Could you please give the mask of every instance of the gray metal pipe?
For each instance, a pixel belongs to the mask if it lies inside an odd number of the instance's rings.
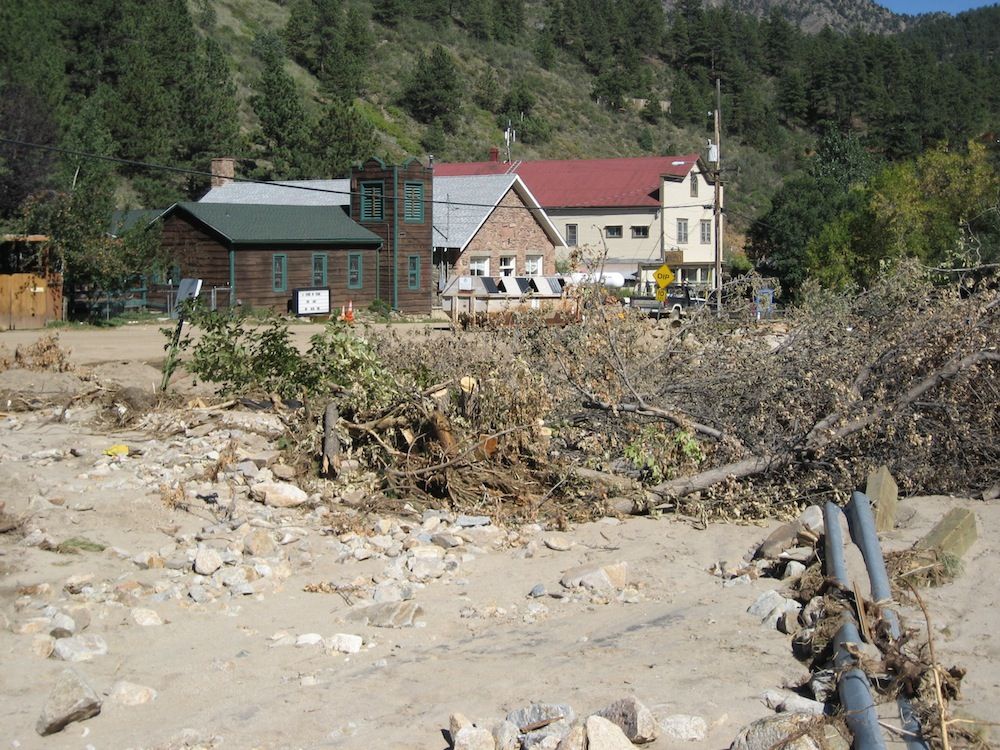
[[[824,559],[827,577],[833,578],[839,584],[846,589],[851,588],[847,576],[844,554],[844,543],[840,520],[843,514],[839,506],[829,500],[824,507]]]
[[[877,534],[874,516],[872,512],[870,499],[863,492],[855,491],[845,509],[851,536],[854,542],[860,549],[864,558],[874,600],[882,605],[892,599],[891,588],[880,543]],[[909,700],[905,697],[898,697],[897,702],[902,728],[907,733],[904,737],[908,750],[927,750],[928,746],[922,736],[919,720]],[[882,606],[882,617],[888,622],[890,634],[894,640],[899,638],[901,630],[897,613],[888,607]]]
[[[849,651],[848,644],[856,644],[862,642],[856,624],[846,616],[845,621],[834,637],[834,665],[841,675],[837,685],[841,704],[845,712],[845,720],[854,738],[852,750],[885,750],[886,745],[878,723],[878,718],[869,681],[865,672],[855,666],[857,659]]]

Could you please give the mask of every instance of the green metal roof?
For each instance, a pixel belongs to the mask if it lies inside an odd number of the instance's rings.
[[[177,204],[164,215],[177,211],[187,214],[210,228],[234,245],[274,244],[279,245],[325,245],[378,246],[382,241],[380,237],[356,223],[338,206],[255,205],[185,202]]]

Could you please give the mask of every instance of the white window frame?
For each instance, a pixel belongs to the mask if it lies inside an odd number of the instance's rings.
[[[701,244],[711,244],[712,241],[711,236],[712,229],[711,224],[712,224],[711,220],[705,219],[700,220],[700,240]]]
[[[525,258],[524,275],[539,277],[543,276],[544,258],[544,254],[526,254]]]
[[[623,236],[623,225],[609,225],[605,227],[605,237],[609,239],[621,239]]]
[[[489,256],[478,256],[469,258],[469,276],[489,276],[490,270],[490,260]]]
[[[512,255],[501,255],[499,259],[499,276],[516,276],[516,256]]]
[[[690,197],[698,197],[699,193],[699,183],[698,176],[696,172],[692,171],[690,174]]]
[[[679,218],[676,222],[676,227],[677,233],[676,240],[678,244],[688,244],[688,219],[684,218]]]

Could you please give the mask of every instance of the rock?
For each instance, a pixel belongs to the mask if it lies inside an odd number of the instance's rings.
[[[567,588],[574,588],[581,587],[598,591],[624,588],[628,583],[628,565],[625,561],[612,564],[604,565],[591,564],[580,566],[564,572],[560,583]]]
[[[91,585],[94,579],[94,574],[81,574],[72,576],[66,580],[63,587],[66,592],[72,594],[79,594]]]
[[[436,533],[431,536],[431,543],[444,549],[451,549],[463,545],[463,540],[456,535],[448,533]]]
[[[120,705],[129,706],[141,705],[154,701],[159,693],[153,688],[122,680],[120,680],[113,685],[109,697],[112,702]]]
[[[586,730],[588,750],[632,750],[633,745],[618,726],[610,721],[600,716],[594,715],[587,718],[585,726]]]
[[[512,722],[503,720],[496,723],[492,729],[492,734],[494,739],[496,750],[519,750],[520,744],[520,732],[518,727]]]
[[[389,602],[369,605],[353,611],[348,615],[349,619],[366,623],[375,627],[392,628],[414,627],[423,615],[423,609],[413,601],[403,601],[401,602]]]
[[[281,482],[262,482],[251,486],[251,495],[268,506],[284,508],[297,507],[307,502],[308,496],[306,492],[294,485]]]
[[[352,634],[335,634],[332,638],[328,640],[326,645],[330,650],[347,654],[354,654],[360,652],[363,645],[363,637]]]
[[[296,472],[294,468],[283,464],[276,463],[271,465],[270,468],[275,478],[285,481],[290,481],[294,479],[296,475]]]
[[[809,547],[794,547],[784,551],[779,555],[779,559],[793,561],[805,565],[810,564],[817,559],[815,548]]]
[[[78,673],[71,669],[66,669],[61,674],[54,688],[47,698],[36,725],[36,731],[43,737],[60,731],[70,723],[85,720],[100,713],[101,701],[94,690]]]
[[[552,723],[546,726],[552,726],[558,723],[563,730],[573,723],[576,717],[572,707],[566,704],[531,703],[527,706],[513,710],[507,714],[506,720],[516,725],[521,732],[530,731],[529,727],[534,727],[545,721],[552,720]]]
[[[825,612],[825,602],[822,596],[815,596],[804,607],[799,615],[800,622],[806,627],[811,627],[817,624],[823,616]]]
[[[808,686],[817,702],[825,702],[831,699],[835,694],[837,687],[837,679],[836,672],[831,669],[822,669],[815,672],[811,675]]]
[[[780,745],[786,750],[821,750],[821,744],[807,733],[792,739],[787,739],[803,731],[805,725],[814,723],[815,717],[807,714],[789,714],[776,715],[758,720],[744,727],[730,746],[730,750],[767,750]]]
[[[665,716],[659,720],[659,727],[662,736],[670,739],[682,741],[704,741],[707,737],[707,724],[704,718],[692,715],[676,714]]]
[[[528,594],[528,598],[539,598],[545,596],[547,592],[544,584],[539,583],[534,586]]]
[[[823,511],[821,507],[817,505],[811,505],[802,512],[796,521],[797,525],[802,529],[807,530],[818,536],[823,535],[825,527]]]
[[[773,531],[760,545],[754,555],[754,559],[776,559],[781,552],[795,545],[800,528],[797,523],[792,522],[784,524]]]
[[[823,715],[825,711],[825,703],[806,698],[795,693],[777,690],[767,690],[761,697],[762,702],[774,711],[782,713],[798,713],[816,715]]]
[[[613,703],[595,714],[607,719],[617,725],[632,743],[641,744],[654,741],[658,735],[658,724],[649,709],[634,697],[628,697]]]
[[[157,612],[151,609],[141,608],[133,608],[130,613],[131,617],[136,624],[143,627],[157,626],[163,624],[163,620]]]
[[[194,571],[200,575],[207,576],[213,574],[224,564],[218,551],[210,547],[200,547],[196,555],[193,566]]]
[[[449,736],[451,739],[452,744],[454,744],[455,738],[462,729],[469,728],[473,726],[472,722],[463,714],[459,712],[453,712],[449,718]]]
[[[298,636],[295,643],[296,647],[306,647],[318,645],[323,643],[323,637],[318,633],[306,633]]]
[[[788,600],[776,590],[770,590],[761,594],[747,610],[749,614],[759,618],[763,618],[776,608],[781,606]]]
[[[806,566],[800,562],[792,560],[786,564],[782,577],[783,580],[787,580],[799,577],[805,572]]]
[[[59,612],[52,619],[49,634],[54,638],[65,638],[73,635],[76,631],[76,624],[73,618],[67,614]]]
[[[219,426],[228,429],[234,429],[257,433],[267,438],[278,438],[285,433],[285,426],[281,419],[275,414],[255,412],[231,411],[224,411],[219,414],[217,418]]]
[[[53,651],[55,657],[65,661],[79,662],[92,660],[94,657],[106,655],[108,651],[107,643],[100,635],[78,635],[56,640]]]
[[[548,548],[554,551],[569,551],[572,547],[572,542],[566,538],[555,536],[547,536],[542,540],[544,545]]]
[[[243,541],[244,545],[244,554],[256,557],[266,557],[272,555],[275,551],[277,546],[271,533],[268,529],[256,528],[245,536]]]
[[[236,472],[246,478],[251,479],[255,478],[258,475],[260,467],[258,467],[256,463],[250,460],[245,460],[238,463],[234,467]]]
[[[783,612],[778,619],[777,624],[777,629],[782,633],[794,636],[802,627],[799,620],[799,615],[798,611],[791,609]]]
[[[563,736],[560,732],[542,730],[527,734],[523,736],[521,746],[522,750],[557,750]]]
[[[147,550],[139,553],[132,557],[132,562],[141,569],[152,569],[165,567],[165,562],[163,558],[155,552]]]
[[[876,533],[892,531],[895,525],[896,515],[898,504],[898,486],[886,465],[881,465],[878,469],[868,475],[866,485],[865,494],[874,508]]]
[[[475,727],[471,725],[465,726],[452,736],[452,744],[453,750],[496,750],[496,745],[493,736],[489,730]]]
[[[585,730],[582,725],[576,724],[569,731],[561,740],[558,745],[556,750],[587,750],[587,739]]]
[[[490,525],[491,521],[489,517],[485,516],[481,516],[459,515],[456,519],[455,523],[458,527],[465,528]]]
[[[41,658],[48,658],[53,653],[56,640],[53,636],[44,634],[36,634],[32,640],[31,649],[33,653]]]

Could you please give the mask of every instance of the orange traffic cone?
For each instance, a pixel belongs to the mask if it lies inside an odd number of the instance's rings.
[[[353,300],[349,300],[345,316],[345,319],[348,324],[352,324],[354,321]]]
[[[339,320],[343,321],[346,320],[346,315],[344,306],[341,307],[341,312],[339,318]]]

